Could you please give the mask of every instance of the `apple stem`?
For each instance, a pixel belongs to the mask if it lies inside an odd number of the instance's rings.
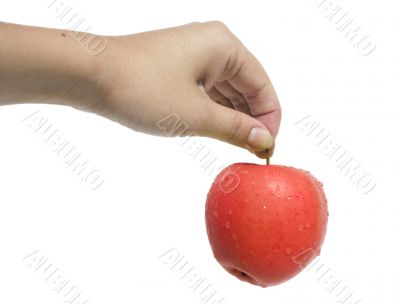
[[[268,149],[266,149],[267,155],[266,161],[266,165],[269,165],[270,163],[270,157],[268,155]]]

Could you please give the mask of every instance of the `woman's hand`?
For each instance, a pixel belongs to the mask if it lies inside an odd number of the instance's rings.
[[[229,30],[225,25],[219,22],[195,23],[173,28],[125,36],[107,37],[108,46],[96,60],[100,71],[97,76],[105,93],[102,99],[91,106],[90,110],[119,122],[135,130],[158,135],[165,135],[164,123],[171,128],[177,127],[169,124],[183,123],[189,128],[182,134],[182,128],[168,134],[177,135],[195,134],[215,138],[247,149],[262,157],[266,157],[265,150],[273,147],[274,139],[278,132],[281,115],[279,101],[270,80],[259,62]]]
[[[89,51],[84,41],[95,41],[92,34],[0,23],[0,105],[30,102],[63,104],[108,117],[135,130],[157,135],[197,135],[215,138],[247,149],[261,157],[267,157],[266,148],[271,155],[280,123],[281,111],[277,96],[267,75],[258,61],[221,22],[191,23],[189,25],[126,36],[111,36],[99,37],[107,43],[102,52],[94,54]],[[166,127],[172,128],[172,132],[166,132]],[[180,127],[176,129],[174,123]]]

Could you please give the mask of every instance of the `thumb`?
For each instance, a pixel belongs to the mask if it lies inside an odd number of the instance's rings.
[[[267,128],[259,121],[251,116],[233,109],[223,106],[217,103],[212,103],[205,119],[206,120],[203,125],[205,129],[203,135],[227,142],[231,144],[245,148],[252,152],[263,151],[272,147],[274,143],[274,140]]]

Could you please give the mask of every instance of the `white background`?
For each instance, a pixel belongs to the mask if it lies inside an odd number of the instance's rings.
[[[174,247],[231,303],[337,303],[312,271],[305,271],[290,281],[279,286],[264,289],[241,282],[224,271],[213,258],[205,231],[204,208],[207,191],[213,180],[179,145],[180,141],[140,134],[100,117],[59,106],[22,105],[0,107],[0,238],[0,303],[62,303],[62,299],[24,262],[23,257],[38,249],[93,303],[203,303],[158,256]],[[397,1],[337,1],[374,40],[377,46],[371,55],[363,56],[339,33],[313,2],[307,0],[295,1],[154,1],[86,1],[68,0],[69,4],[92,26],[94,32],[111,35],[125,34],[178,25],[194,21],[221,20],[239,37],[264,65],[277,90],[283,109],[283,118],[273,163],[289,165],[309,170],[324,183],[330,211],[327,237],[320,257],[326,267],[354,293],[353,303],[359,299],[364,303],[395,303],[400,299],[399,200],[399,107],[400,57],[398,5]],[[34,132],[23,123],[22,119],[36,110],[49,119],[101,172],[105,182],[97,191],[89,190]],[[369,194],[363,195],[294,123],[307,115],[311,115],[371,173],[378,186]],[[65,27],[41,1],[2,0],[0,12],[0,21],[61,28]],[[224,163],[261,161],[244,150],[208,139],[202,139],[209,149]]]

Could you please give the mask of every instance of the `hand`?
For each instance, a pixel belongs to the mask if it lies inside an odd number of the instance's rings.
[[[109,46],[96,58],[97,71],[95,76],[103,93],[101,99],[87,106],[87,110],[112,119],[135,130],[158,135],[166,135],[158,123],[172,115],[189,127],[181,136],[194,132],[200,136],[212,137],[245,148],[261,157],[266,157],[266,148],[272,153],[275,138],[278,132],[281,116],[279,101],[270,80],[259,62],[229,30],[223,23],[215,22],[193,23],[179,27],[125,36],[106,37]]]
[[[96,113],[112,119],[135,130],[153,134],[166,135],[195,135],[212,137],[247,149],[261,157],[267,157],[266,148],[271,155],[279,127],[281,112],[277,96],[268,77],[260,64],[232,33],[221,22],[196,23],[174,28],[126,36],[100,37],[107,40],[107,47],[97,57],[90,53],[85,42],[94,39],[94,35],[67,31],[0,23],[0,105],[29,102],[44,103],[57,103]],[[166,134],[159,124],[172,115],[188,128],[183,132],[174,132]]]

